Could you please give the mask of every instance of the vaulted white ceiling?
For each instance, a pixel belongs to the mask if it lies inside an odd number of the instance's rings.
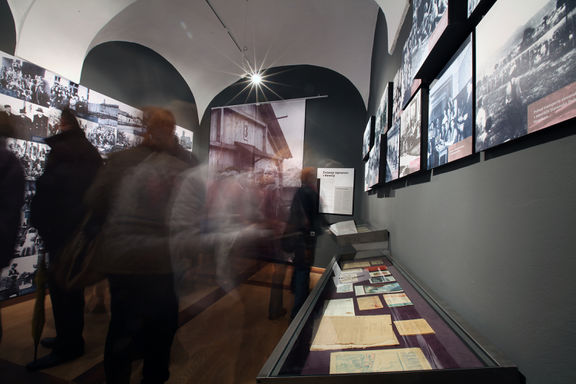
[[[392,51],[409,5],[409,0],[97,0],[54,0],[48,1],[26,0],[8,0],[15,20],[17,39],[15,55],[78,82],[80,78],[83,62],[90,49],[100,44],[111,41],[125,41],[141,44],[159,53],[179,71],[194,95],[200,117],[214,96],[239,79],[249,67],[264,68],[287,65],[308,64],[328,68],[340,73],[354,84],[366,103],[369,95],[372,48],[378,8],[382,9],[386,18],[389,38],[388,49]]]

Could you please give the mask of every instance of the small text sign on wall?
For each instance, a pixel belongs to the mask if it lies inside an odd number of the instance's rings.
[[[317,172],[317,176],[320,181],[319,193],[320,197],[320,213],[332,214],[353,215],[354,177],[354,168],[318,168]]]

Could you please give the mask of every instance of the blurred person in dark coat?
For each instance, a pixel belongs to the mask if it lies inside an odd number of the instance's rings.
[[[319,214],[319,196],[317,186],[316,168],[308,167],[302,170],[301,179],[302,185],[296,192],[292,201],[287,227],[289,231],[298,233],[294,241],[294,271],[292,277],[291,286],[294,297],[294,303],[290,318],[294,318],[305,301],[309,293],[310,277],[310,271],[314,262],[317,237],[321,234],[326,223],[324,217]]]
[[[171,112],[162,108],[146,107],[143,111],[144,137],[142,143],[135,147],[112,154],[87,195],[87,201],[94,213],[104,225],[101,235],[101,247],[94,267],[106,275],[109,283],[111,299],[111,317],[104,354],[104,365],[107,383],[130,383],[132,361],[137,358],[143,358],[142,382],[161,383],[169,379],[170,350],[178,324],[178,299],[175,291],[169,246],[169,230],[168,217],[171,205],[171,196],[182,172],[194,165],[189,155],[177,142],[174,135],[175,119]]]
[[[21,215],[21,208],[24,203],[25,177],[23,168],[18,158],[6,148],[5,137],[11,137],[13,133],[13,128],[10,123],[10,118],[6,112],[0,112],[0,269],[7,267],[14,254],[14,249],[16,244]],[[0,318],[0,342],[2,337],[1,316]]]
[[[59,254],[81,223],[87,211],[83,201],[85,193],[90,186],[102,162],[100,155],[94,146],[88,141],[75,116],[69,109],[63,109],[59,123],[59,133],[44,140],[51,149],[46,161],[44,172],[38,179],[36,185],[36,192],[31,204],[31,223],[38,231],[49,254],[50,260],[48,272],[48,281],[57,337],[44,339],[40,342],[46,347],[53,348],[51,353],[26,365],[29,370],[37,370],[52,367],[81,356],[84,352],[83,328],[84,322],[84,296],[83,289],[68,290],[64,286],[64,282],[58,281],[54,271],[58,268]]]

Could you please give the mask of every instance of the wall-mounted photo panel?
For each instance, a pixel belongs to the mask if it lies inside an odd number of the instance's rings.
[[[36,269],[38,255],[43,248],[42,242],[35,228],[30,226],[30,203],[35,191],[35,180],[43,173],[45,161],[50,149],[44,142],[44,138],[56,134],[62,109],[68,107],[74,111],[87,137],[98,149],[103,157],[112,152],[136,145],[140,142],[142,134],[142,112],[71,81],[36,65],[0,51],[0,109],[9,115],[9,121],[14,129],[13,136],[7,139],[7,146],[20,160],[24,168],[26,179],[25,202],[23,208],[16,247],[12,264],[16,264],[16,269],[9,272],[8,267],[0,271],[0,300],[24,294],[33,289],[29,279]],[[192,132],[177,126],[178,139],[190,150],[192,142]]]
[[[264,103],[212,108],[211,115],[209,165],[211,172],[216,175],[232,168],[237,172],[249,171],[258,172],[268,169],[276,171],[278,188],[299,187],[301,183],[301,175],[303,159],[305,117],[306,103],[303,99]]]
[[[422,91],[419,91],[405,108],[402,114],[400,128],[400,141],[399,154],[400,158],[399,169],[399,177],[403,177],[413,173],[419,171],[421,166],[421,140],[422,118]]]
[[[17,156],[21,163],[27,180],[35,180],[42,174],[47,155],[50,150],[49,146],[42,143],[25,140],[10,138],[6,139],[7,148]]]
[[[399,177],[399,156],[400,134],[400,121],[396,121],[389,130],[387,134],[387,143],[386,166],[386,174],[385,178],[386,182],[389,182],[395,180]]]
[[[420,82],[416,79],[416,75],[432,50],[448,26],[449,22],[449,0],[413,0],[412,28],[408,38],[404,46],[402,60],[402,70],[403,74],[402,78],[403,98],[402,105],[405,106],[418,89]]]
[[[429,98],[427,167],[430,169],[467,156],[473,153],[472,132],[473,94],[472,73],[473,69],[472,42],[472,36],[469,36],[461,47],[430,87]]]
[[[369,190],[375,186],[380,183],[380,166],[382,147],[381,148],[382,138],[383,135],[376,135],[373,148],[371,149],[370,154],[368,160],[365,164],[365,190]]]
[[[393,84],[392,101],[392,112],[391,127],[395,124],[400,122],[403,108],[402,99],[403,101],[402,86],[402,67],[400,67],[396,73],[394,79]]]
[[[124,103],[118,101],[117,133],[116,146],[119,149],[129,148],[137,145],[142,141],[143,131],[142,119],[143,115],[142,111]],[[179,130],[177,126],[175,130]]]
[[[392,100],[393,84],[389,82],[384,91],[381,97],[376,116],[375,130],[376,134],[385,134],[389,128],[391,124],[392,118]]]
[[[576,115],[576,37],[576,2],[551,0],[498,0],[477,26],[476,43],[476,151],[481,151],[572,118]]]
[[[366,125],[363,135],[362,160],[367,160],[371,149],[373,147],[375,134],[375,127],[374,116],[370,116]]]

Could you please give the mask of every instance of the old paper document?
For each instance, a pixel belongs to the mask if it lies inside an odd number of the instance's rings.
[[[395,325],[400,335],[405,336],[411,335],[428,334],[434,334],[434,331],[425,319],[417,319],[413,320],[394,321],[394,325]]]
[[[353,316],[355,315],[353,298],[349,298],[345,299],[335,299],[327,301],[324,309],[323,316]]]
[[[363,297],[357,298],[358,306],[360,311],[371,310],[383,308],[383,305],[379,297],[380,296],[365,296],[367,297]]]
[[[394,349],[367,351],[333,352],[330,356],[330,374],[357,373],[384,372],[403,371],[429,370],[432,369],[429,363],[420,348],[402,348],[400,349]]]
[[[354,286],[355,294],[356,296],[360,296],[376,294],[395,293],[399,293],[404,291],[398,283],[391,283],[386,285],[378,286],[370,286],[366,285],[360,286]]]
[[[370,277],[388,276],[392,275],[391,274],[389,271],[385,270],[377,270],[379,271],[369,272]]]
[[[351,283],[341,284],[335,280],[334,280],[336,288],[336,292],[340,294],[343,293],[349,293],[353,292],[353,284]]]
[[[322,317],[313,340],[310,350],[315,351],[356,348],[364,348],[382,346],[398,345],[399,343],[393,331],[391,317],[390,315],[379,315],[375,316],[344,316],[338,317],[326,316]]]
[[[370,262],[368,261],[346,261],[342,263],[342,270],[344,270],[356,268],[361,268],[370,267]]]
[[[397,280],[392,276],[379,276],[375,277],[371,277],[368,281],[372,284],[385,283],[391,282],[395,282]]]
[[[384,295],[384,299],[388,307],[398,307],[402,306],[413,305],[413,304],[410,300],[405,293],[395,293],[393,294],[388,294]]]

